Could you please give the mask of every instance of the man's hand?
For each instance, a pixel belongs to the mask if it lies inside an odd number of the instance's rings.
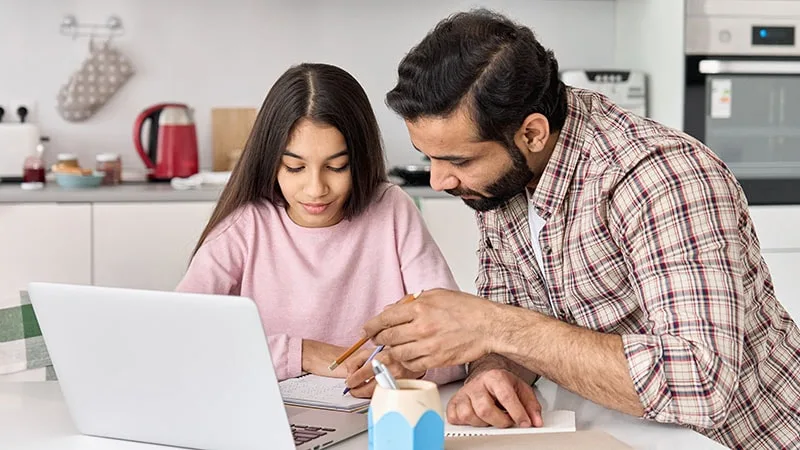
[[[390,356],[412,372],[419,372],[432,368],[451,366],[473,361],[492,351],[491,337],[497,334],[498,327],[502,327],[502,311],[499,306],[489,301],[466,293],[437,289],[425,292],[413,302],[389,306],[383,312],[366,323],[364,329],[366,335],[373,336],[374,343],[387,345]]]
[[[522,427],[541,427],[543,424],[541,416],[541,407],[536,397],[532,387],[516,375],[504,369],[490,369],[471,377],[466,383],[449,401],[446,412],[448,422],[458,425],[469,425],[479,427],[491,426],[505,428],[515,425]]]
[[[351,388],[350,394],[355,397],[368,398],[372,396],[376,383],[371,363],[367,363],[362,360],[354,358],[354,355],[346,361],[348,374],[346,381],[346,385]],[[395,379],[415,379],[420,378],[425,375],[425,371],[413,372],[407,369],[396,361],[392,359],[387,349],[377,354],[375,358],[386,366]]]

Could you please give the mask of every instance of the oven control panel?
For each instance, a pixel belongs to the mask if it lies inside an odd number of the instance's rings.
[[[691,55],[759,55],[782,56],[800,56],[800,47],[797,40],[797,33],[800,28],[800,17],[775,18],[709,17],[687,17],[685,38],[686,54]]]

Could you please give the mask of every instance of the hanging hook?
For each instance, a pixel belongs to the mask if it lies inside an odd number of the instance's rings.
[[[80,24],[75,16],[70,14],[63,17],[60,27],[60,31],[62,35],[72,36],[73,40],[80,36],[88,36],[92,39],[98,36],[98,30],[104,30],[109,40],[114,37],[124,35],[124,28],[122,22],[118,15],[110,15],[104,24]]]
[[[68,35],[72,35],[74,41],[77,37],[77,30],[76,30],[78,23],[76,17],[73,15],[66,15],[62,20],[60,27],[61,34]]]

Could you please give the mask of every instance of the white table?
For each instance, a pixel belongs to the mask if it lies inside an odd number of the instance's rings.
[[[91,437],[79,435],[70,418],[57,382],[0,382],[0,450],[163,450],[168,447]],[[602,430],[637,449],[657,449],[672,450],[676,448],[707,449],[723,449],[726,448],[705,437],[688,429],[641,420],[603,408],[578,396],[546,380],[540,380],[537,384],[537,393],[544,410],[563,409],[575,411],[578,430],[596,429]],[[362,450],[368,448],[367,435],[363,433],[332,448],[339,450]],[[443,400],[449,399],[459,386],[455,384],[441,388]]]

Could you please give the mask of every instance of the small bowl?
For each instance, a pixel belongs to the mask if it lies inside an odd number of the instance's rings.
[[[82,175],[67,173],[55,173],[56,183],[63,188],[86,188],[97,187],[102,183],[104,176],[103,172],[96,171],[89,175]]]

